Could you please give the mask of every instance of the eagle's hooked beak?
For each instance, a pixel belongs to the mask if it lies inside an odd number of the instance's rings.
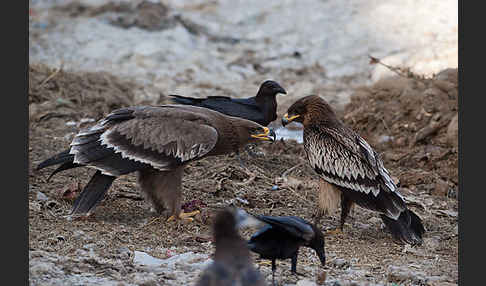
[[[287,112],[282,118],[282,124],[284,127],[291,122],[297,118],[301,116],[299,115],[295,115],[290,117],[289,119],[288,114]]]
[[[275,141],[276,139],[276,135],[274,131],[269,129],[270,128],[264,127],[264,133],[253,135],[250,136],[253,138],[255,138],[261,140]]]

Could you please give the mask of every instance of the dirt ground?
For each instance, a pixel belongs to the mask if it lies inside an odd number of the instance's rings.
[[[244,166],[232,155],[209,158],[187,165],[183,179],[183,198],[185,211],[198,208],[201,212],[194,222],[184,224],[159,220],[142,197],[134,175],[121,176],[113,184],[106,197],[89,219],[70,220],[66,217],[70,210],[73,199],[87,182],[94,170],[80,168],[63,172],[45,182],[52,169],[36,171],[35,166],[42,160],[66,148],[76,132],[98,120],[112,109],[133,104],[136,84],[105,73],[76,73],[50,69],[42,65],[30,65],[29,70],[29,280],[31,285],[81,285],[92,284],[115,285],[193,285],[214,249],[211,243],[211,218],[215,210],[231,203],[251,213],[273,215],[296,215],[312,221],[315,215],[317,176],[306,162],[302,145],[291,140],[257,145],[258,156],[241,153]],[[297,267],[302,276],[290,275],[290,261],[278,261],[276,278],[279,285],[430,285],[456,285],[458,281],[458,226],[457,77],[457,70],[447,70],[430,79],[398,77],[379,81],[374,85],[357,89],[339,116],[361,134],[383,157],[385,165],[400,183],[401,191],[410,207],[421,217],[427,230],[422,247],[409,247],[394,243],[376,214],[358,207],[354,209],[347,221],[344,234],[326,236],[327,266],[319,266],[319,260],[311,250],[302,248]],[[204,254],[175,264],[165,269],[143,267],[134,262],[135,250],[159,259],[167,259],[185,253]],[[321,219],[321,230],[337,227],[339,216],[334,214]],[[271,266],[262,263],[258,268],[271,283]],[[241,232],[247,239],[254,229]],[[288,106],[279,106],[279,110],[285,110]],[[255,262],[262,262],[254,255]]]

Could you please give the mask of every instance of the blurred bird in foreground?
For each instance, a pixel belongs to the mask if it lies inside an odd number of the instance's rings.
[[[322,213],[332,211],[341,205],[341,214],[339,231],[342,231],[347,216],[351,208],[355,203],[362,207],[379,213],[384,223],[398,242],[422,245],[422,236],[425,230],[421,220],[414,212],[408,209],[403,198],[380,157],[364,139],[338,119],[334,111],[326,101],[317,95],[311,95],[299,99],[289,107],[287,112],[282,119],[283,127],[291,122],[299,122],[304,126],[303,134],[304,148],[310,165],[321,178],[320,182],[318,203]]]
[[[238,227],[247,217],[244,212],[235,208],[229,207],[217,213],[213,226],[213,233],[215,244],[214,262],[205,270],[197,282],[195,286],[225,286],[230,285],[253,286],[262,286],[266,285],[264,279],[258,270],[253,266],[246,241],[238,234]]]

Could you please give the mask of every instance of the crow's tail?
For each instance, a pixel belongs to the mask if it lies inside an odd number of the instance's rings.
[[[203,99],[197,98],[186,97],[178,95],[168,95],[172,97],[172,99],[171,99],[174,103],[179,104],[192,105],[197,106],[201,103]]]

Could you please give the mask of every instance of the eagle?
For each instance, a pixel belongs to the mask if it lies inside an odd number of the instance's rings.
[[[179,95],[171,95],[173,103],[180,104],[190,105],[208,108],[228,115],[247,119],[256,122],[261,125],[266,126],[271,122],[277,119],[277,115],[276,113],[277,107],[276,94],[284,94],[288,93],[282,88],[280,84],[271,80],[267,80],[262,83],[256,95],[248,98],[234,98],[222,96],[211,96],[204,98],[198,98],[186,97]]]
[[[262,286],[266,285],[265,281],[261,274],[253,265],[251,260],[250,253],[245,240],[238,234],[239,225],[247,219],[246,213],[239,214],[241,210],[233,207],[227,207],[217,213],[213,225],[213,233],[215,245],[214,261],[204,271],[197,281],[196,286],[222,286],[231,285],[254,286]]]
[[[227,116],[216,111],[200,107],[170,104],[157,106],[134,106],[115,110],[99,121],[95,125],[76,134],[68,149],[40,163],[37,169],[60,164],[47,180],[60,171],[85,166],[97,170],[74,202],[71,215],[89,215],[102,199],[114,180],[119,176],[134,172],[138,172],[138,182],[141,187],[142,192],[158,213],[172,219],[188,219],[196,213],[181,213],[181,186],[184,167],[189,163],[207,157],[232,153],[249,143],[259,140],[275,140],[275,133],[268,128],[249,120]]]
[[[328,103],[318,95],[310,95],[299,99],[288,108],[287,112],[282,118],[283,127],[293,121],[303,124],[303,140],[304,148],[309,164],[320,177],[319,208],[324,212],[329,211],[328,207],[340,203],[341,207],[340,227],[336,230],[342,232],[345,221],[351,207],[355,204],[367,209],[378,212],[382,220],[397,242],[418,245],[422,244],[422,237],[425,229],[419,216],[409,209],[378,153],[358,134],[339,120],[336,114]],[[329,205],[329,197],[332,202]]]
[[[276,216],[256,215],[255,218],[265,224],[256,233],[252,235],[248,242],[249,249],[254,252],[260,255],[260,258],[267,259],[271,259],[272,263],[272,279],[274,284],[274,275],[276,268],[276,259],[291,259],[291,272],[297,274],[297,260],[299,248],[303,246],[314,249],[322,265],[325,266],[325,252],[324,247],[325,241],[324,236],[317,226],[299,217],[293,216]]]

